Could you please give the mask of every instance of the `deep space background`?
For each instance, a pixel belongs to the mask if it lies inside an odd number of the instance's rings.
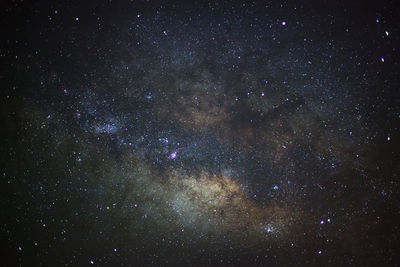
[[[0,266],[288,266],[395,266],[400,264],[400,161],[399,124],[400,120],[399,9],[394,1],[110,1],[18,1],[1,2],[0,83],[1,133],[0,164],[1,189],[0,232],[2,256]]]

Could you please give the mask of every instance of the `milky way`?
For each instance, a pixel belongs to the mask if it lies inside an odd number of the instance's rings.
[[[372,4],[363,1],[330,3],[287,1],[176,3],[171,2],[133,1],[128,2],[100,1],[89,3],[35,1],[10,3],[2,11],[3,25],[7,25],[0,47],[2,124],[1,135],[2,214],[0,227],[6,265],[181,266],[348,266],[393,266],[399,263],[399,155],[400,83],[398,10],[390,0]]]

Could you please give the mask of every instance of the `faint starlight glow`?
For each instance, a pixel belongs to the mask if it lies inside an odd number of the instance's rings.
[[[202,173],[198,176],[189,176],[178,171],[174,171],[168,174],[169,180],[158,182],[152,181],[145,177],[141,177],[138,188],[152,188],[158,191],[151,194],[157,193],[157,198],[168,203],[171,209],[168,213],[172,212],[177,215],[178,223],[186,229],[194,229],[199,228],[217,233],[227,228],[231,231],[239,233],[242,231],[252,235],[257,241],[257,237],[262,238],[261,233],[266,232],[270,233],[277,230],[272,225],[279,223],[281,230],[279,234],[284,235],[289,222],[294,218],[295,213],[275,206],[270,206],[262,207],[249,198],[239,183],[224,176],[216,176],[206,173]],[[268,224],[262,228],[259,228],[260,223],[265,225],[266,219]],[[156,215],[149,214],[149,218]],[[148,194],[146,191],[140,194]],[[244,214],[250,214],[249,218]]]
[[[109,123],[105,122],[107,123],[97,125],[93,128],[95,128],[95,132],[100,133],[104,133],[113,134],[117,132],[118,131],[118,127],[117,124],[110,122],[112,123]]]

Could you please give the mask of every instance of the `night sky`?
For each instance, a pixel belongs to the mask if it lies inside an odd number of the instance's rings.
[[[1,141],[0,153],[1,201],[0,231],[2,259],[0,265],[9,266],[342,266],[400,266],[400,55],[400,10],[393,1],[208,1],[41,1],[18,1],[1,3],[0,75]]]

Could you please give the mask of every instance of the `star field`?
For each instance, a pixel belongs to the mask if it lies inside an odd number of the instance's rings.
[[[399,148],[400,94],[398,8],[393,1],[368,2],[360,1],[258,1],[190,2],[158,1],[110,1],[11,1],[2,7],[1,68],[1,208],[0,232],[5,266],[86,266],[362,266],[396,266],[400,264]]]

